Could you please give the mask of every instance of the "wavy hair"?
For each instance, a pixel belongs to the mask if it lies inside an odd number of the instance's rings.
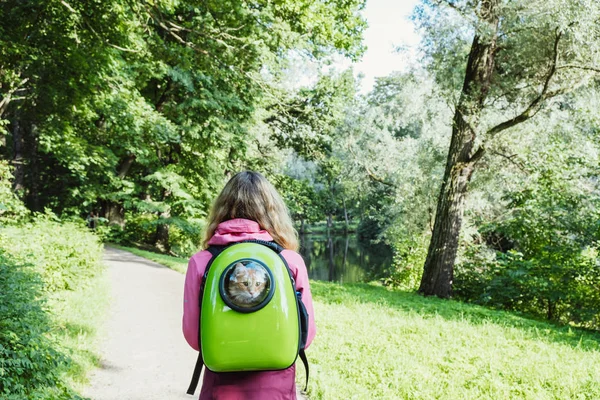
[[[286,249],[298,251],[298,235],[293,226],[289,211],[278,192],[273,186],[262,174],[252,171],[244,171],[236,174],[230,179],[214,202],[210,213],[203,243],[203,248],[208,248],[208,242],[215,232],[220,223],[231,219],[242,218],[255,221],[272,236],[277,243]]]

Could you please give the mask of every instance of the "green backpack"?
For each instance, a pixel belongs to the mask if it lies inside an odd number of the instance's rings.
[[[308,329],[308,315],[286,261],[281,255],[283,248],[274,242],[250,240],[222,246],[212,246],[207,249],[213,255],[207,265],[199,297],[200,306],[199,341],[200,351],[190,386],[187,393],[193,395],[197,386],[203,365],[212,372],[228,372],[282,370],[291,367],[299,355],[305,366],[307,383],[309,374],[308,363],[304,351]]]

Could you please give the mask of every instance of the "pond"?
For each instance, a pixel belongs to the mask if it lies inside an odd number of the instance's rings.
[[[309,278],[316,280],[343,283],[365,282],[381,276],[382,271],[392,263],[392,252],[388,245],[382,244],[372,244],[358,240],[356,234],[328,236],[323,234],[305,234],[300,236],[301,245],[300,252],[305,260],[308,271]]]

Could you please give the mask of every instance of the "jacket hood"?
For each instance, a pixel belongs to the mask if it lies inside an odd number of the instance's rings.
[[[266,230],[262,229],[258,223],[251,220],[236,218],[220,223],[217,228],[213,236],[208,243],[210,245],[223,245],[235,242],[254,239],[257,240],[272,241],[273,239],[271,235]]]

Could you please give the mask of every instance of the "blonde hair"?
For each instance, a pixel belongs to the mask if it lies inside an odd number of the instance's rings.
[[[202,248],[207,248],[209,239],[214,235],[218,225],[222,222],[236,218],[242,218],[255,221],[273,237],[274,241],[286,249],[298,251],[298,235],[293,226],[289,211],[279,194],[273,186],[262,174],[252,171],[244,171],[238,173],[229,180],[213,204],[208,220]]]

